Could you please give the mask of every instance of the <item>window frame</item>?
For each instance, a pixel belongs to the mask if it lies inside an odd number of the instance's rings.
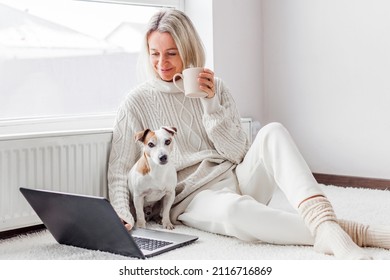
[[[45,136],[46,135],[78,131],[92,130],[103,131],[112,130],[116,114],[115,112],[111,113],[106,113],[90,115],[79,115],[61,116],[30,118],[6,119],[0,119],[0,140],[10,139],[12,138],[19,139],[24,137],[27,135]],[[74,1],[97,2],[122,4],[135,5],[140,5],[162,7],[173,7],[184,11],[184,0],[112,0],[74,0]]]
[[[112,3],[121,4],[138,5],[147,6],[168,7],[176,7],[181,10],[184,9],[184,0],[76,0],[75,1],[93,2]]]

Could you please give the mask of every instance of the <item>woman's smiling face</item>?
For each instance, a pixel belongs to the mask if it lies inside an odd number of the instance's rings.
[[[177,73],[181,73],[183,69],[183,63],[176,45],[172,37],[169,33],[165,32],[161,33],[157,31],[155,31],[150,34],[148,38],[149,58],[154,70],[162,80],[167,81],[173,81],[173,76]]]

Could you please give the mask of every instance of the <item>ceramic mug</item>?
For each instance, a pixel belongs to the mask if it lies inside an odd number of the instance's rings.
[[[188,97],[193,98],[207,97],[207,93],[203,91],[199,88],[199,83],[198,81],[199,75],[202,71],[203,72],[204,67],[191,67],[193,68],[188,68],[182,71],[182,73],[176,73],[173,78],[174,85]],[[184,88],[183,88],[177,83],[176,82],[176,77],[180,77],[183,81]]]

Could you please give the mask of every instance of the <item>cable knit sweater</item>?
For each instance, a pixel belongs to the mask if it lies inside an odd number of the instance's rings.
[[[141,155],[142,146],[134,141],[134,133],[148,128],[157,129],[163,126],[173,126],[178,129],[171,158],[174,162],[178,177],[178,184],[176,188],[176,196],[171,213],[172,223],[178,223],[177,217],[183,212],[195,194],[232,174],[234,167],[241,162],[248,149],[249,145],[246,135],[242,128],[239,114],[234,101],[229,91],[220,79],[215,78],[215,95],[212,99],[200,98],[188,98],[171,83],[156,79],[151,80],[142,84],[131,91],[119,108],[113,132],[113,137],[108,172],[109,199],[115,210],[122,219],[127,222],[131,221],[131,213],[130,209],[131,201],[128,187],[127,176],[128,172]]]

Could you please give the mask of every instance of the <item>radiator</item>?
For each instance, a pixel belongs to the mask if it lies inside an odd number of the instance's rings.
[[[241,118],[241,123],[242,127],[245,132],[250,143],[252,143],[253,139],[252,138],[253,130],[252,126],[253,127],[252,119],[250,118]]]
[[[56,134],[15,137],[4,137],[0,139],[0,231],[4,231],[33,225],[40,224],[40,220],[21,194],[19,190],[21,186],[82,194],[102,196],[107,197],[107,165],[112,136],[112,131],[86,131],[84,132],[75,132],[64,134]]]

